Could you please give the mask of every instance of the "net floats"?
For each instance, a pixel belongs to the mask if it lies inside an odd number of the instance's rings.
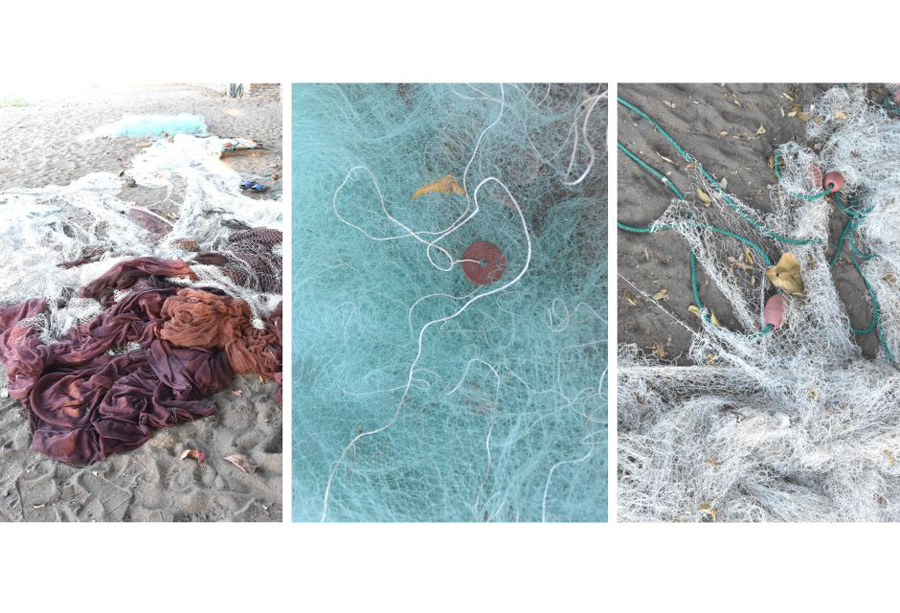
[[[469,281],[477,285],[489,285],[499,280],[504,274],[506,267],[506,259],[499,247],[488,241],[476,241],[467,248],[463,255],[462,269]]]

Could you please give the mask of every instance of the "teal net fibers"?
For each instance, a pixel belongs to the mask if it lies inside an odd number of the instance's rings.
[[[101,126],[88,135],[92,137],[126,137],[139,138],[148,137],[171,136],[178,134],[195,134],[204,135],[209,133],[205,120],[203,116],[184,113],[172,115],[125,115],[118,121]]]
[[[293,514],[299,521],[604,521],[607,514],[607,447],[606,88],[598,85],[369,85],[294,85],[293,100],[295,169],[294,200]],[[502,251],[507,265],[500,279],[485,285],[473,284],[463,272],[463,253],[476,241],[490,241]]]

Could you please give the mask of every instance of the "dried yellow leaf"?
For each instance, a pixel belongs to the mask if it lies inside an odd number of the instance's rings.
[[[794,98],[790,95],[786,93],[782,92],[782,94],[780,94],[788,100],[792,102],[794,101]]]
[[[719,134],[720,137],[724,137],[727,136],[728,132],[725,130],[721,130]]]
[[[698,187],[696,191],[698,196],[700,200],[703,204],[708,206],[712,201],[709,195],[706,194],[703,190]]]
[[[664,156],[658,152],[656,152],[659,157],[664,161],[668,162],[669,164],[676,165],[676,163],[671,159],[665,156]]]
[[[717,327],[722,327],[717,317],[713,311],[709,311],[710,315],[710,320],[713,325]]]
[[[701,312],[699,308],[695,305],[691,305],[688,307],[688,311],[693,314],[699,317],[701,316]]]
[[[755,133],[756,137],[762,135],[766,133],[766,129],[762,123]]]
[[[840,110],[839,110],[834,113],[836,119],[845,120],[849,119],[849,116],[844,112]]]
[[[766,274],[770,281],[778,288],[791,294],[802,296],[805,291],[799,263],[796,257],[790,252],[784,252],[776,265],[768,268]]]
[[[769,156],[768,161],[768,166],[770,169],[774,169],[774,158],[773,156]]]
[[[716,509],[712,507],[709,503],[702,503],[699,508],[700,511],[706,514],[709,519],[713,522],[717,521],[717,514]]]
[[[752,257],[750,249],[748,246],[744,246],[744,254],[745,258],[750,265],[754,265],[754,261]]]
[[[624,299],[633,307],[637,307],[638,305],[637,301],[633,298],[627,290],[624,290],[623,295]]]
[[[465,195],[465,190],[459,184],[452,174],[448,174],[443,177],[418,189],[413,195],[411,200],[414,200],[421,196],[432,193],[441,193],[448,194]]]
[[[666,356],[666,352],[664,347],[661,343],[657,342],[649,348],[653,354],[657,356],[660,359],[664,359]]]
[[[664,288],[660,290],[653,295],[653,299],[659,301],[668,299],[668,290]]]

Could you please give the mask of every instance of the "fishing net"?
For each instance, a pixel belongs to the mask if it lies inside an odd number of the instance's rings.
[[[4,273],[0,278],[0,304],[16,304],[34,297],[48,298],[48,314],[41,323],[45,341],[58,338],[71,328],[92,318],[103,309],[96,300],[79,298],[76,292],[118,263],[138,256],[187,260],[198,279],[182,284],[218,289],[249,302],[258,324],[281,300],[281,208],[279,202],[246,197],[239,188],[240,177],[219,159],[222,152],[234,146],[234,139],[180,135],[158,141],[135,157],[132,168],[122,177],[109,173],[92,173],[64,186],[51,186],[35,189],[13,188],[0,194],[0,252]]]
[[[208,134],[208,129],[205,120],[202,116],[185,113],[174,115],[125,115],[118,121],[100,126],[85,136],[85,138],[92,138],[105,137],[109,138],[120,137],[145,137],[172,136],[178,134]]]
[[[680,368],[661,365],[630,344],[619,347],[619,517],[625,521],[894,521],[900,517],[900,414],[897,410],[900,380],[895,359],[900,349],[900,296],[897,291],[900,239],[897,234],[900,187],[900,120],[869,99],[863,87],[836,87],[823,94],[810,111],[806,142],[783,145],[773,156],[779,184],[772,192],[772,213],[762,213],[727,193],[698,163],[692,164],[692,190],[684,200],[676,198],[652,230],[675,230],[687,239],[696,258],[696,274],[714,286],[726,302],[736,325],[724,329],[701,304],[702,328],[694,337],[689,356],[695,366]],[[868,302],[873,317],[868,327],[854,330],[835,285],[833,271],[840,255],[861,274],[868,291],[852,299]],[[764,304],[776,291],[766,272],[787,252],[793,253],[801,269],[803,292],[780,292],[785,307],[780,328],[765,324]],[[873,360],[865,359],[855,339],[858,334],[877,334],[882,348]],[[845,183],[829,193],[827,178],[830,171],[840,171]],[[838,215],[845,229],[839,236],[829,235],[829,220]]]
[[[294,327],[293,513],[296,520],[365,521],[597,521],[606,519],[606,179],[606,90],[596,85],[294,85],[295,214]]]

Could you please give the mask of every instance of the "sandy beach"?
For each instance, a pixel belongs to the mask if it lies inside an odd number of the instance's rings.
[[[212,416],[159,431],[140,448],[82,468],[56,461],[31,450],[31,435],[23,405],[8,396],[6,371],[0,368],[0,521],[280,521],[282,517],[282,409],[272,398],[276,383],[253,375],[238,377],[231,386],[213,397],[219,411]],[[189,113],[203,115],[212,135],[253,139],[263,144],[265,149],[230,158],[227,163],[244,178],[258,178],[270,189],[256,198],[280,199],[282,107],[276,90],[236,99],[225,97],[223,88],[188,85],[84,87],[71,90],[0,97],[0,140],[0,193],[13,188],[64,185],[92,172],[127,172],[135,156],[147,146],[149,138],[101,138],[86,140],[79,137],[103,124],[117,121],[125,114],[158,114]],[[223,458],[235,454],[244,454],[258,467],[247,474]],[[188,449],[198,449],[206,455],[205,465],[180,457]],[[143,189],[139,186],[119,196],[140,203]]]
[[[777,182],[768,160],[778,146],[789,141],[803,141],[807,127],[800,113],[790,116],[793,108],[799,106],[808,111],[811,103],[831,86],[815,84],[620,84],[619,95],[647,112],[719,180],[726,180],[727,189],[749,206],[771,212],[770,193]],[[699,320],[687,311],[693,300],[690,280],[689,253],[686,241],[676,233],[635,234],[618,231],[618,342],[636,344],[648,354],[654,353],[664,361],[684,365],[693,333],[673,320],[673,316],[692,330],[699,330]],[[620,152],[616,157],[618,178],[618,221],[641,226],[653,222],[669,205],[671,193]],[[683,191],[690,194],[692,187],[683,162],[669,143],[633,113],[619,105],[618,114],[619,140],[669,177]],[[864,284],[844,256],[833,270],[837,288],[854,326],[864,327],[872,316]],[[701,295],[725,327],[734,329],[734,319],[715,288],[704,280],[701,272]],[[879,342],[874,334],[855,337],[866,357],[873,357]],[[844,219],[835,214],[831,221],[832,242],[839,236]],[[652,296],[664,288],[668,297],[658,305],[640,294]],[[885,93],[872,91],[872,99],[880,101]],[[635,306],[624,296],[627,290]]]

